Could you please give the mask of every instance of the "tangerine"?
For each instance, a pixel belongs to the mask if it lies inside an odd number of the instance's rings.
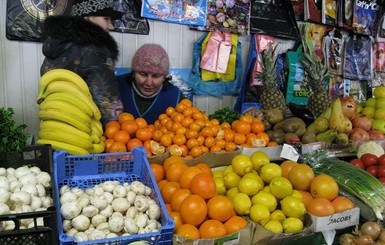
[[[134,139],[130,139],[127,143],[127,150],[130,151],[134,151],[132,150],[136,147],[143,146],[143,142],[140,139],[136,138],[132,138]]]
[[[186,98],[182,99],[179,103],[184,104],[188,107],[192,107],[192,101]]]
[[[230,217],[224,224],[226,228],[227,234],[231,234],[239,231],[243,228],[247,226],[248,222],[247,220],[240,216],[236,215],[231,217]]]
[[[139,130],[138,128],[135,134],[136,138],[140,139],[143,143],[144,142],[148,140],[151,140],[152,138],[152,132],[150,128],[146,127],[139,127]]]
[[[261,139],[265,141],[266,145],[267,144],[270,142],[270,138],[268,134],[264,132],[261,132],[256,134],[257,138],[257,139]]]
[[[118,142],[122,142],[123,144],[127,144],[127,142],[131,139],[130,135],[127,131],[123,130],[120,130],[116,132],[115,133],[113,136],[113,140]]]
[[[175,230],[175,234],[189,239],[200,239],[200,235],[199,231],[197,227],[190,224],[182,224]]]
[[[184,199],[180,206],[180,212],[182,219],[183,223],[191,224],[192,225],[197,226],[201,224],[205,219],[207,215],[207,205],[205,200],[201,197],[197,195],[192,194]]]
[[[199,230],[201,238],[215,238],[219,237],[224,236],[228,233],[227,232],[225,225],[221,222],[217,220],[211,219],[209,219],[205,221],[200,225]]]
[[[114,135],[116,132],[120,131],[120,126],[121,125],[117,126],[113,124],[111,124],[111,125],[107,127],[104,131],[104,135],[105,135],[107,139],[113,139]]]
[[[139,128],[144,128],[148,126],[148,125],[147,121],[143,118],[139,117],[140,118],[135,118],[136,123],[137,123]]]
[[[184,159],[182,157],[173,155],[171,156],[170,156],[164,160],[163,165],[164,170],[167,171],[170,166],[174,163],[179,162],[185,163]]]
[[[110,145],[109,150],[110,153],[117,152],[126,152],[127,150],[126,145],[124,143],[116,141],[115,141]]]
[[[122,124],[126,121],[129,120],[134,120],[134,116],[131,114],[127,112],[123,112],[119,114],[118,117],[118,121],[121,125]]]
[[[235,128],[235,130],[236,132],[241,134],[246,135],[251,132],[251,124],[247,122],[240,120],[236,123]]]
[[[120,123],[116,120],[110,120],[112,121],[108,121],[105,125],[105,129],[107,129],[107,128],[112,126],[115,127],[119,128],[120,130]]]
[[[163,134],[160,138],[160,143],[165,147],[169,147],[172,143],[172,136],[169,134]]]
[[[309,204],[307,208],[307,210],[309,213],[320,217],[327,216],[331,215],[335,213],[335,210],[333,204],[328,199],[324,198],[314,198]]]
[[[231,200],[229,197],[222,195],[215,195],[207,201],[208,213],[208,217],[212,219],[219,220],[217,221],[223,222],[227,221],[232,215],[234,211],[234,208]]]
[[[259,133],[261,133],[265,131],[265,126],[263,122],[261,121],[254,121],[251,125],[251,131],[256,134]]]
[[[131,136],[135,135],[136,132],[139,127],[135,120],[128,120],[124,121],[121,125],[121,129],[127,131]]]
[[[192,193],[200,196],[205,199],[208,199],[212,197],[216,194],[216,185],[214,179],[212,175],[208,173],[198,173],[191,181],[191,186],[190,188]]]

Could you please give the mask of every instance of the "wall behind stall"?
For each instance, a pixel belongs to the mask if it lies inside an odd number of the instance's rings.
[[[6,21],[6,0],[1,0],[0,9],[0,107],[13,108],[16,122],[27,124],[27,133],[37,136],[39,125],[38,112],[39,108],[35,101],[38,91],[39,70],[44,58],[41,52],[41,44],[33,42],[9,41],[6,37],[5,31]],[[149,35],[140,35],[111,32],[120,47],[121,54],[116,65],[118,67],[130,67],[132,57],[135,51],[144,43],[157,43],[163,46],[169,55],[172,68],[191,68],[192,64],[192,55],[194,42],[204,33],[202,32],[189,30],[188,26],[174,24],[158,21],[149,20],[150,26],[150,31]],[[224,96],[220,97],[210,96],[194,96],[194,105],[209,114],[220,108],[228,107],[232,108],[237,98],[236,96]],[[250,36],[240,36],[239,39],[242,44],[243,62],[244,67],[248,55],[250,43]],[[281,47],[281,51],[291,48],[294,41],[286,40],[276,40],[282,43]]]

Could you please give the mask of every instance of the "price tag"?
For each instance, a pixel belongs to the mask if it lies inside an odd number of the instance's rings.
[[[300,156],[299,154],[294,147],[288,144],[283,144],[282,150],[280,156],[282,158],[297,162]]]

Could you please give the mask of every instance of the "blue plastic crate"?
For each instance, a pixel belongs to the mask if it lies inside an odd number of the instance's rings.
[[[146,241],[150,244],[171,244],[174,231],[174,224],[173,219],[169,216],[147,159],[144,147],[138,147],[131,152],[82,155],[69,155],[63,151],[54,151],[54,173],[55,179],[56,199],[58,222],[58,231],[60,244],[67,245],[77,244],[80,245],[98,244],[119,245],[127,244],[136,241]],[[62,218],[60,212],[60,204],[59,191],[62,186],[66,185],[72,188],[77,187],[83,189],[91,188],[98,184],[110,180],[116,180],[122,183],[126,182],[130,183],[136,180],[138,180],[153,190],[151,198],[155,200],[161,208],[161,215],[160,219],[161,227],[159,232],[156,232],[96,240],[76,243],[72,237],[66,235],[63,230],[62,223]]]

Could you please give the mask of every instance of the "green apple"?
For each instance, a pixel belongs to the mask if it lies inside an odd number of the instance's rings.
[[[372,129],[375,129],[380,131],[385,134],[385,120],[379,119],[375,119],[374,121],[373,119],[372,125]]]
[[[363,109],[363,106],[359,104],[357,105],[356,114],[361,114]]]
[[[380,98],[376,99],[376,103],[375,106],[376,110],[378,108],[385,108],[385,98]]]
[[[381,119],[385,120],[385,108],[379,108],[375,110],[374,115],[374,119]]]
[[[364,108],[363,109],[361,113],[364,115],[369,118],[374,118],[375,108],[371,106],[368,106]]]
[[[370,106],[375,107],[376,105],[376,98],[370,97],[372,98],[367,99],[365,105],[366,106]]]
[[[385,86],[379,86],[375,87],[375,88],[373,92],[373,96],[376,98],[385,98]]]

